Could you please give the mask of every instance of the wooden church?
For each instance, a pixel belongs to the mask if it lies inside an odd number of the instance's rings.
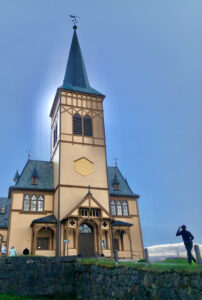
[[[8,198],[0,198],[0,249],[6,242],[8,251],[13,245],[17,250],[18,254],[22,254],[24,248],[28,248],[31,254],[49,256],[77,255],[85,257],[93,257],[96,253],[100,256],[113,257],[114,250],[118,250],[119,258],[143,259],[143,246],[138,204],[139,195],[133,192],[117,166],[108,168],[106,157],[106,147],[103,108],[104,95],[90,86],[77,35],[77,29],[75,25],[63,84],[57,89],[50,113],[52,138],[50,161],[28,160],[21,174],[17,172],[14,179],[15,184],[9,188]]]

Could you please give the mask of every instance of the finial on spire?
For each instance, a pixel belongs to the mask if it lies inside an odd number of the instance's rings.
[[[69,15],[72,20],[73,24],[74,24],[73,29],[76,30],[77,28],[76,24],[78,23],[78,18],[81,18],[79,16]]]
[[[114,157],[116,158],[114,158],[115,164],[116,169],[118,165],[118,158]]]
[[[30,159],[32,151],[29,149],[27,150],[26,151],[26,152],[28,156],[28,161]]]
[[[91,186],[89,184],[88,189],[88,194],[91,194]]]

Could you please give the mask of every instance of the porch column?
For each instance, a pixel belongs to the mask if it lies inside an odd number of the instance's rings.
[[[133,254],[132,247],[131,237],[130,228],[127,229],[129,230],[127,230],[130,244],[131,256],[131,258],[133,258]]]

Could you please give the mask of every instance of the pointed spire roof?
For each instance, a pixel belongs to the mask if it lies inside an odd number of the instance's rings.
[[[74,31],[68,60],[64,79],[63,84],[60,88],[80,92],[82,92],[95,95],[102,95],[102,94],[91,87],[89,83],[87,74],[82,54],[78,39],[76,29],[78,28],[75,26],[73,27]]]
[[[117,169],[116,171],[117,167],[115,170],[115,173],[113,181],[113,185],[116,184],[120,184],[120,183],[117,177],[117,171],[116,173]]]
[[[20,176],[18,170],[18,168],[13,179],[17,184],[18,179],[19,181]]]

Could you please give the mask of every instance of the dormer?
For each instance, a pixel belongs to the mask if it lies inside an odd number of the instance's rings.
[[[117,177],[116,171],[115,170],[114,180],[113,181],[113,185],[114,191],[120,191],[120,183]]]
[[[38,183],[38,174],[36,168],[35,168],[32,174],[31,180],[31,184],[33,185],[37,185]]]
[[[5,207],[2,207],[0,212],[2,213],[0,214],[5,214],[6,210],[5,211]]]

